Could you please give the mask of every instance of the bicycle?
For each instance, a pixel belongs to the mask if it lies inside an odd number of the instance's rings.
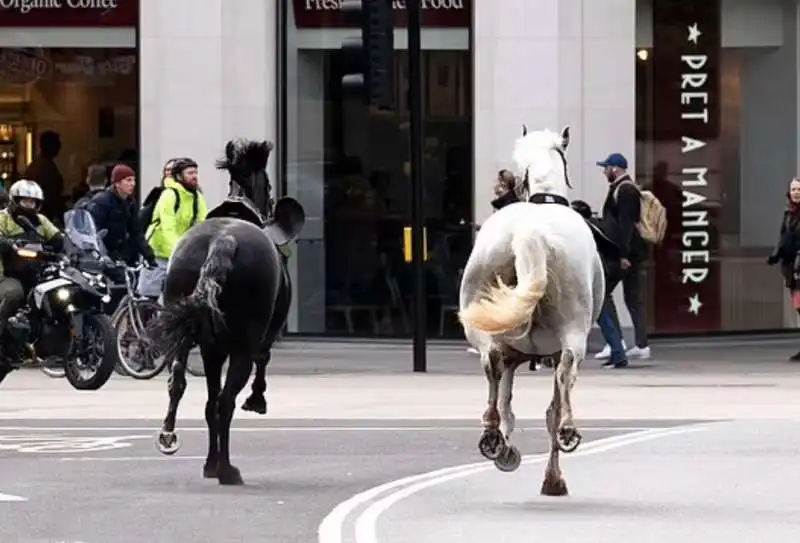
[[[146,335],[147,324],[162,308],[156,299],[141,295],[136,290],[137,276],[145,266],[141,263],[133,267],[118,262],[117,267],[124,269],[125,287],[126,293],[112,316],[111,321],[117,333],[117,346],[120,356],[120,367],[118,373],[139,380],[148,380],[158,375],[167,367],[171,367],[171,361],[158,353]],[[204,376],[204,371],[195,369],[192,364],[187,364],[187,372],[194,376]]]

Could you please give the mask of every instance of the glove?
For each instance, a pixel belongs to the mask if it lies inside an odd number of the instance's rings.
[[[767,264],[771,266],[779,262],[780,258],[777,255],[773,254],[769,256],[767,260]]]
[[[14,248],[14,242],[6,238],[0,238],[0,253],[5,254],[12,252]]]

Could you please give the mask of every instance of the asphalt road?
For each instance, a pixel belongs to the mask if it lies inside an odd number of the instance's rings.
[[[222,542],[309,543],[316,540],[319,523],[336,504],[364,490],[391,480],[454,465],[481,461],[476,445],[480,429],[474,421],[287,421],[235,421],[232,443],[234,462],[241,470],[247,484],[243,487],[221,487],[215,481],[202,479],[202,467],[206,446],[205,428],[195,421],[178,427],[183,447],[173,458],[159,455],[152,441],[159,421],[53,421],[41,420],[3,422],[0,431],[0,497],[0,540],[4,543],[80,542],[85,543],[179,543],[218,541]],[[584,443],[651,427],[680,425],[687,421],[597,421],[583,421]],[[540,453],[547,449],[541,422],[519,420],[516,442],[525,454]],[[539,474],[519,487],[538,492]]]
[[[507,476],[491,470],[430,482],[412,493],[394,489],[364,511],[355,519],[356,531],[360,530],[359,542],[376,541],[383,543],[495,542],[500,543],[528,543],[534,540],[567,543],[618,543],[626,540],[656,543],[691,541],[746,543],[800,540],[797,482],[800,478],[797,451],[800,446],[800,422],[732,421],[675,429],[652,439],[641,436],[619,446],[599,447],[594,451],[588,446],[564,462],[564,474],[572,494],[566,498],[538,496],[537,487],[521,482],[541,479],[543,467],[541,462],[524,465],[512,477],[522,483],[510,484]]]

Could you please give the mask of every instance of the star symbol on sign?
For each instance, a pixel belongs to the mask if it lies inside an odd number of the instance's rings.
[[[687,41],[691,42],[696,45],[698,44],[698,40],[702,33],[698,28],[698,24],[696,22],[692,25],[687,27],[688,31],[688,36]]]
[[[696,316],[699,314],[699,311],[703,304],[702,303],[699,298],[699,296],[696,292],[694,295],[688,298],[689,303],[689,307],[688,311]]]

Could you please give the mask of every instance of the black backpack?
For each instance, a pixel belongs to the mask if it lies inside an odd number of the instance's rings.
[[[180,198],[177,189],[160,186],[153,188],[146,197],[138,215],[140,228],[142,232],[146,232],[151,224],[155,207],[161,195],[166,188],[174,192],[175,196],[174,212],[177,213],[180,206]]]

